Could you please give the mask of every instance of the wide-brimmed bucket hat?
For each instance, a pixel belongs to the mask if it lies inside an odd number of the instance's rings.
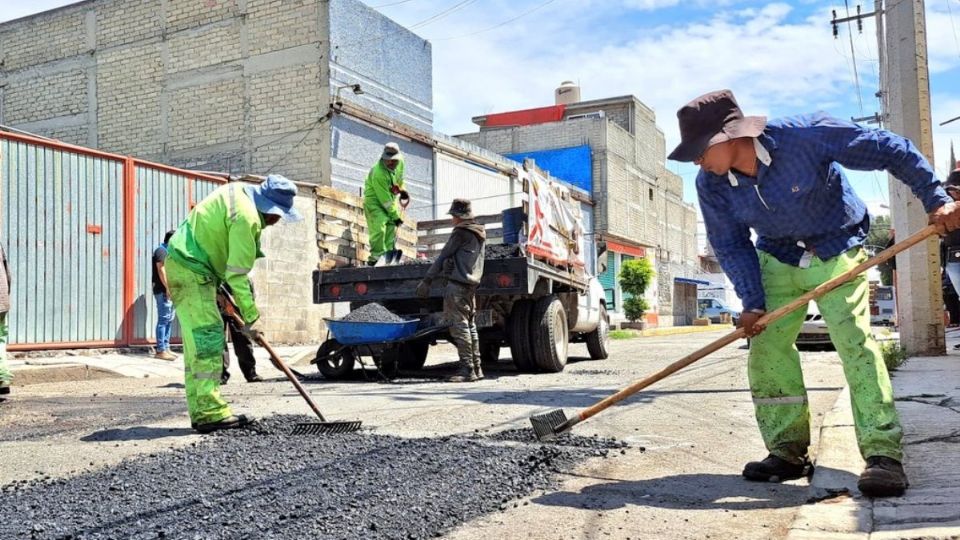
[[[295,222],[303,219],[302,215],[294,208],[294,202],[297,191],[296,185],[288,179],[280,175],[270,175],[259,185],[245,187],[255,203],[258,211],[264,214],[278,215],[286,221]]]
[[[677,114],[682,142],[667,156],[671,160],[683,162],[693,162],[700,158],[710,146],[737,138],[750,137],[757,137],[765,130],[767,119],[763,116],[744,116],[731,90],[720,90],[700,96],[678,110]]]

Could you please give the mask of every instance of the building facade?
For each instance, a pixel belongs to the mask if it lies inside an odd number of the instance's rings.
[[[689,300],[696,297],[695,284],[687,281],[696,276],[699,267],[696,237],[696,212],[693,206],[684,202],[682,179],[665,168],[665,139],[657,125],[654,112],[632,95],[599,100],[583,101],[559,98],[554,106],[486,115],[473,118],[481,130],[457,137],[517,160],[532,156],[540,167],[557,177],[592,193],[594,203],[594,229],[607,242],[609,253],[607,272],[599,276],[608,292],[608,306],[619,312],[627,295],[617,286],[616,277],[625,261],[638,257],[650,258],[657,271],[656,283],[646,292],[652,308],[647,322],[664,326],[689,324],[696,313]]]
[[[392,134],[355,118],[334,106],[335,101],[349,103],[429,133],[432,129],[432,51],[430,43],[356,0],[211,0],[88,0],[0,25],[0,124],[76,144],[195,170],[237,173],[281,173],[296,181],[329,185],[356,192]],[[433,155],[431,147],[402,139],[409,190],[415,199],[428,200],[433,192]]]

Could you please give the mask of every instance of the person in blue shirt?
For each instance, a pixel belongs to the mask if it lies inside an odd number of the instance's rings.
[[[806,310],[799,309],[764,328],[756,323],[763,314],[778,308],[866,260],[863,245],[871,224],[866,205],[856,194],[841,169],[887,171],[909,186],[942,233],[960,227],[960,212],[941,187],[929,163],[909,140],[885,130],[870,129],[820,113],[770,120],[760,116],[744,116],[731,90],[720,90],[696,98],[677,112],[682,141],[668,159],[694,163],[702,168],[695,182],[708,239],[743,303],[740,325],[752,339],[747,372],[758,423],[769,456],[746,465],[742,476],[753,481],[780,481],[802,477],[812,470],[807,456],[810,439],[809,408],[795,341],[803,323]],[[841,359],[850,390],[858,445],[867,465],[857,484],[863,494],[874,497],[902,495],[908,484],[902,464],[902,430],[894,404],[891,382],[878,346],[870,331],[869,286],[864,273],[816,300]]]
[[[175,317],[175,310],[169,292],[166,276],[165,263],[168,252],[168,244],[170,239],[175,231],[171,230],[165,233],[164,240],[155,249],[152,256],[152,288],[157,308],[156,338],[157,342],[155,358],[169,361],[176,360],[177,356],[170,351],[170,340],[173,321]]]

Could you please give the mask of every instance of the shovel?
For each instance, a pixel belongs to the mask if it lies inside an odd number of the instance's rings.
[[[710,354],[746,336],[742,327],[721,338],[669,365],[658,372],[634,383],[616,393],[581,411],[574,417],[568,419],[562,409],[556,409],[529,417],[535,433],[539,441],[548,441],[569,430],[575,425],[599,413],[645,388],[690,365]],[[850,270],[824,283],[786,305],[762,316],[757,323],[765,326],[800,308],[808,305],[809,301],[816,299],[850,280],[868,269],[892,258],[897,254],[937,234],[938,230],[936,225],[929,225],[903,241],[899,242]]]
[[[298,423],[294,427],[291,435],[321,435],[354,432],[360,429],[362,421],[327,421],[322,414],[317,406],[288,366],[284,363],[262,335],[255,341],[269,353],[272,362],[275,367],[284,373],[313,411],[320,421],[313,423]],[[222,298],[222,305],[225,313],[243,327],[244,323],[238,312],[232,297],[223,290],[218,293]]]

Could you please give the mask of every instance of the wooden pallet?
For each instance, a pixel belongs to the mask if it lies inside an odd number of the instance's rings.
[[[421,254],[429,258],[435,257],[439,254],[450,235],[453,227],[452,219],[424,221],[417,224],[419,235],[417,245]],[[501,214],[476,216],[477,223],[484,225],[486,230],[488,244],[498,244],[503,243],[503,231]]]
[[[321,271],[343,266],[356,266],[366,262],[370,254],[369,240],[362,198],[358,196],[326,186],[319,186],[315,189],[316,197],[317,223],[317,242],[323,256],[320,265]],[[415,258],[417,253],[417,223],[412,220],[405,220],[403,225],[397,229],[397,247],[406,257]]]

